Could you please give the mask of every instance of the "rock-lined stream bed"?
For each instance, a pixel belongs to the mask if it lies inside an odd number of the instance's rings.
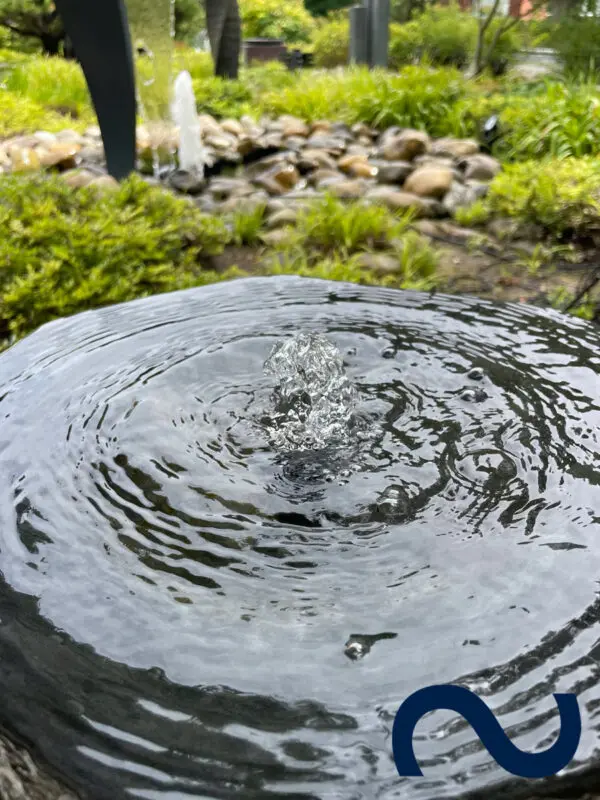
[[[577,761],[565,775],[586,791],[597,753],[599,497],[600,338],[591,324],[530,307],[293,278],[256,278],[149,298],[50,323],[0,356],[0,528],[3,532],[0,592],[0,718],[94,799],[213,797],[252,800],[335,798],[429,800],[479,791],[486,797],[526,797],[530,786],[507,781],[467,725],[444,714],[424,719],[417,744],[426,778],[400,781],[391,760],[390,729],[399,700],[426,683],[457,682],[481,692],[522,749],[546,748],[559,729],[552,691],[577,691],[582,711],[583,733]],[[333,373],[361,432],[331,447],[301,449],[282,447],[281,422],[299,398],[283,391],[281,358],[269,372],[264,366],[274,347],[302,332],[324,334],[341,355]]]
[[[500,169],[499,161],[480,152],[479,144],[473,139],[431,139],[426,132],[393,127],[381,132],[362,124],[353,125],[324,121],[309,124],[290,116],[258,121],[247,118],[218,121],[204,114],[200,119],[202,141],[206,149],[207,181],[177,172],[167,183],[177,190],[195,195],[200,208],[212,212],[228,211],[255,203],[269,204],[269,212],[283,220],[281,209],[295,207],[325,191],[341,199],[353,200],[361,198],[395,210],[412,209],[417,217],[443,217],[485,195],[489,183]],[[68,130],[54,134],[41,131],[30,135],[10,138],[0,145],[0,166],[5,172],[39,169],[56,169],[64,172],[65,180],[75,187],[92,183],[110,185],[110,180],[96,172],[103,167],[103,152],[98,128],[91,128],[84,135]],[[138,131],[138,147],[142,168],[151,166],[151,137],[142,126]],[[174,131],[161,139],[160,148],[176,150],[178,134]]]

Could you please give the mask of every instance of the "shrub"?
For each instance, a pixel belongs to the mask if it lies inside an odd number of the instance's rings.
[[[285,4],[278,0],[239,0],[243,34],[244,38],[252,38],[257,37],[282,39],[289,43],[309,42],[315,27],[315,20],[305,8],[301,0],[288,0]]]
[[[317,31],[313,37],[313,48],[314,62],[316,66],[329,68],[348,64],[349,58],[349,20],[340,18],[332,18],[327,20],[319,25]]]
[[[81,131],[90,124],[88,120],[75,120],[67,119],[56,111],[49,111],[39,104],[25,97],[20,97],[0,87],[0,137],[14,136],[23,133],[32,133],[39,130],[46,130],[52,132],[56,132],[67,127]]]
[[[202,256],[220,252],[231,237],[220,218],[203,214],[190,202],[148,185],[135,175],[114,191],[100,192],[92,187],[74,191],[59,178],[8,176],[0,184],[0,289],[1,327],[17,338],[47,321],[87,309],[216,280],[219,276],[203,271]]]
[[[417,22],[410,22],[403,24],[391,23],[390,28],[389,53],[389,64],[392,69],[399,69],[410,64],[416,63],[421,59],[423,52],[423,39],[421,27]]]
[[[468,64],[475,45],[477,33],[477,25],[475,19],[470,15],[465,13],[456,5],[444,7],[432,6],[419,16],[417,22],[422,37],[424,54],[429,58],[432,64],[443,66],[454,66],[458,68],[464,68]]]
[[[491,69],[493,73],[499,75],[504,73],[519,51],[524,45],[524,34],[518,24],[500,35],[494,46],[494,50],[487,55],[488,61],[488,65]],[[485,34],[484,41],[485,46],[489,48],[498,29],[505,21],[500,18],[494,18]]]
[[[249,112],[252,98],[252,92],[241,80],[229,80],[213,76],[193,81],[193,85],[198,111],[202,113],[210,114],[218,118],[229,117],[238,117]]]
[[[514,218],[524,223],[531,223],[541,226],[551,235],[557,238],[591,234],[600,232],[600,163],[592,158],[576,159],[547,159],[543,161],[530,161],[509,165],[492,181],[487,197],[477,205],[475,210],[478,223],[484,222],[494,215]],[[457,218],[462,223],[473,222],[474,208],[458,211]]]
[[[198,52],[190,48],[176,48],[173,63],[173,69],[174,75],[183,70],[187,70],[193,79],[203,79],[212,77],[214,73],[213,61],[210,53]]]
[[[82,70],[76,62],[65,60],[59,57],[36,56],[15,66],[6,77],[5,86],[10,91],[44,106],[69,112],[75,117],[86,117],[90,124],[94,118],[89,94]]]
[[[327,194],[313,202],[300,213],[294,227],[293,237],[296,243],[308,250],[316,250],[320,253],[338,250],[348,253],[385,246],[392,239],[401,235],[406,229],[411,218],[410,213],[396,219],[387,209],[362,202],[347,203]]]
[[[575,18],[570,16],[557,24],[549,24],[546,28],[548,36],[548,44],[556,50],[562,62],[565,74],[569,77],[586,77],[595,76],[600,70],[600,22],[593,18]]]
[[[458,71],[446,69],[438,70],[412,65],[396,75],[383,70],[370,70],[360,67],[353,67],[336,74],[324,73],[320,74],[308,73],[301,74],[294,85],[279,91],[268,93],[261,98],[260,105],[264,111],[274,114],[289,113],[308,120],[327,118],[342,120],[350,124],[361,121],[381,127],[393,125],[422,128],[435,136],[448,135],[448,118],[455,104],[470,92],[468,83]]]

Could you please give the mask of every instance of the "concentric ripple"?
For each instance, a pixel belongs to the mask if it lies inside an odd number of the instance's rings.
[[[97,798],[293,800],[432,800],[484,789],[488,797],[507,780],[463,720],[439,711],[421,721],[415,747],[426,777],[401,781],[391,754],[391,727],[398,704],[415,689],[434,683],[461,683],[483,695],[519,748],[547,748],[559,730],[553,691],[578,692],[584,732],[572,773],[579,781],[596,762],[600,692],[600,336],[592,326],[545,310],[293,278],[253,279],[155,297],[50,323],[0,357],[0,652],[1,722],[13,727],[75,782]],[[317,381],[340,415],[324,426]],[[320,355],[303,374],[296,368],[310,347]]]

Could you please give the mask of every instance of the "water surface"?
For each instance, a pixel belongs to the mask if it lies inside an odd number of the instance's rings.
[[[439,711],[420,721],[415,749],[426,777],[401,781],[391,755],[391,727],[398,704],[415,689],[432,683],[457,682],[481,693],[518,746],[531,751],[550,746],[559,728],[552,692],[578,692],[584,731],[573,770],[593,764],[598,748],[600,622],[600,335],[580,320],[533,308],[295,278],[255,278],[150,298],[50,323],[0,357],[0,655],[1,721],[26,738],[54,765],[97,798],[293,800],[393,798],[427,800],[498,788],[506,779],[462,719]],[[299,333],[322,333],[340,352],[361,434],[301,450],[275,436],[277,374],[262,369],[274,346]]]

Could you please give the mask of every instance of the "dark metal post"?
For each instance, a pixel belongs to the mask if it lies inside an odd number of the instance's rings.
[[[93,102],[101,131],[107,163],[108,172],[119,181],[135,169],[136,155],[136,107],[135,76],[131,42],[126,12],[122,0],[55,0],[56,6],[83,70]]]
[[[368,28],[369,24],[368,11],[366,5],[355,5],[350,10],[350,46],[349,55],[351,64],[369,64],[369,45]]]

